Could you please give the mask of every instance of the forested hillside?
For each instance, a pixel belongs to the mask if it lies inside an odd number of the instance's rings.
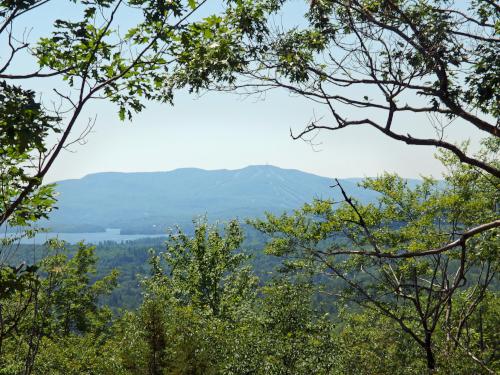
[[[193,217],[206,214],[211,220],[226,220],[237,217],[243,220],[247,218],[262,217],[265,212],[281,213],[292,210],[315,198],[332,199],[340,199],[339,193],[330,187],[333,183],[333,179],[314,175],[296,170],[281,169],[273,166],[252,166],[237,170],[220,170],[210,171],[192,168],[180,169],[169,172],[143,173],[105,173],[90,175],[78,180],[59,181],[56,185],[58,196],[57,209],[50,216],[50,221],[45,225],[55,232],[68,231],[76,232],[103,231],[107,228],[120,228],[122,234],[165,234],[167,229],[179,224],[188,229]],[[374,201],[376,194],[357,185],[358,179],[342,180],[346,188],[351,194],[364,202]]]

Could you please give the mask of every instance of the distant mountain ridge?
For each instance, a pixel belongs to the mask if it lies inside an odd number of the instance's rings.
[[[164,172],[144,172],[128,173],[112,172],[91,174],[79,179],[66,180],[58,182],[56,189],[59,193],[57,207],[51,216],[48,225],[52,230],[60,232],[79,232],[102,231],[108,228],[120,228],[122,233],[139,234],[165,233],[166,229],[175,225],[186,226],[197,216],[206,214],[210,221],[234,218],[243,219],[262,216],[265,211],[276,213],[297,209],[314,198],[340,199],[338,189],[331,189],[333,179],[291,169],[284,169],[268,165],[257,165],[235,170],[206,170],[194,168],[185,168]],[[376,193],[356,186],[361,178],[341,179],[344,187],[349,194],[364,202],[373,201],[376,197]]]

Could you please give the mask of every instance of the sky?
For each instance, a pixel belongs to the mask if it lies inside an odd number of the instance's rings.
[[[307,100],[290,96],[283,92],[270,94],[265,100],[245,99],[235,94],[209,93],[197,99],[182,92],[175,101],[174,106],[151,104],[131,122],[120,122],[116,115],[116,108],[105,105],[95,111],[97,115],[93,132],[87,136],[85,144],[71,146],[71,152],[65,151],[54,165],[48,177],[49,181],[81,177],[90,173],[109,171],[133,172],[140,171],[164,171],[185,167],[196,167],[206,169],[238,169],[249,165],[269,164],[284,168],[297,169],[328,177],[354,177],[375,176],[385,171],[396,172],[406,177],[417,177],[423,174],[439,175],[441,171],[440,163],[433,158],[434,149],[407,145],[391,140],[371,128],[348,129],[336,133],[322,132],[314,140],[314,145],[290,138],[290,129],[300,131],[315,115],[320,116],[324,108],[316,108]]]
[[[173,106],[150,102],[142,113],[135,116],[132,122],[118,120],[116,107],[106,102],[92,103],[87,107],[78,124],[79,129],[83,129],[89,118],[96,118],[95,126],[82,145],[76,144],[59,156],[46,178],[46,182],[82,177],[91,173],[113,171],[127,172],[148,171],[165,171],[186,167],[194,167],[206,169],[238,169],[249,165],[268,164],[284,168],[296,169],[328,177],[362,177],[379,175],[385,171],[398,173],[404,177],[414,178],[424,175],[440,176],[443,170],[440,164],[434,157],[435,149],[421,146],[410,146],[390,139],[375,130],[365,127],[347,129],[337,132],[321,132],[314,139],[314,145],[290,138],[290,129],[298,133],[313,119],[325,116],[325,123],[331,121],[326,108],[313,103],[303,98],[294,97],[283,91],[269,92],[265,98],[245,97],[232,93],[208,92],[201,96],[189,95],[185,90],[176,93]],[[41,29],[54,10],[49,7],[41,11],[46,13],[24,21],[35,30]],[[400,119],[408,129],[413,129],[421,127],[422,118],[409,117]],[[293,0],[287,14],[302,14],[303,2]],[[50,89],[50,81],[34,83],[34,88],[42,94]],[[458,126],[458,138],[477,137]],[[21,61],[17,68],[21,70],[30,70],[29,61]]]

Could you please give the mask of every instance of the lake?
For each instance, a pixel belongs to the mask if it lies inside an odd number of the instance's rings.
[[[96,244],[107,241],[124,242],[124,241],[135,240],[145,238],[155,238],[166,237],[166,234],[153,235],[143,234],[125,235],[120,234],[120,229],[108,229],[104,232],[90,233],[60,233],[50,232],[37,234],[34,238],[20,240],[22,244],[44,244],[48,239],[55,238],[66,241],[67,242],[73,244],[83,240],[87,243]]]

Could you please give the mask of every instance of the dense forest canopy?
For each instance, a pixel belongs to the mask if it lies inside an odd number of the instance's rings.
[[[500,170],[499,103],[500,7],[495,1],[315,0],[307,3],[305,16],[295,25],[275,23],[277,16],[286,17],[287,0],[228,0],[211,15],[198,16],[209,1],[92,0],[69,2],[79,16],[55,20],[30,40],[15,28],[26,14],[37,14],[49,0],[0,1],[0,141],[0,224],[22,227],[23,231],[3,237],[0,252],[0,374],[493,374],[499,372],[499,308],[498,289]],[[433,146],[445,170],[443,183],[426,176],[416,187],[394,174],[382,173],[359,184],[378,193],[376,201],[362,202],[349,194],[338,179],[331,184],[339,199],[317,199],[291,212],[247,221],[260,234],[245,243],[245,230],[236,219],[217,226],[202,219],[193,221],[192,233],[174,229],[158,251],[137,250],[143,262],[135,287],[142,294],[138,307],[109,306],[109,297],[120,282],[119,269],[99,269],[95,247],[82,243],[72,248],[62,241],[50,240],[29,262],[19,263],[19,238],[34,236],[36,222],[48,216],[56,202],[53,185],[43,185],[46,174],[64,149],[88,135],[92,121],[81,135],[73,131],[86,105],[96,99],[114,103],[122,120],[145,108],[149,99],[172,105],[176,88],[192,91],[217,90],[258,94],[279,88],[322,104],[330,116],[313,121],[292,138],[310,139],[318,131],[347,131],[355,126],[377,129],[381,135],[413,146]],[[52,106],[30,87],[32,81],[59,79],[52,91],[60,104]],[[448,138],[458,125],[468,131],[457,142]],[[125,31],[120,25],[120,11],[132,14]],[[480,145],[470,145],[467,138],[470,133],[484,136]],[[29,57],[32,65],[15,66],[20,56]]]

